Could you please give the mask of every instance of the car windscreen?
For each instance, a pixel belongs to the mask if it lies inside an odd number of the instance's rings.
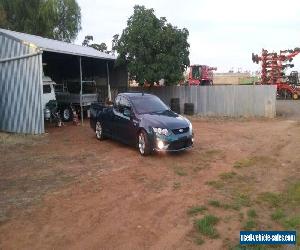
[[[196,66],[192,67],[192,75],[193,79],[200,79],[201,77],[201,67],[199,66]]]
[[[162,112],[169,109],[158,97],[152,96],[143,96],[139,97],[136,97],[131,99],[132,102],[135,109],[138,114],[145,114],[149,113]]]

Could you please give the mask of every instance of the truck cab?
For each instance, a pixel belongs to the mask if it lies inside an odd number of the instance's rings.
[[[216,68],[205,65],[191,65],[190,68],[189,76],[188,81],[188,85],[197,85],[195,86],[204,85],[213,85],[213,71],[218,69]]]
[[[56,83],[49,77],[47,76],[43,76],[43,87],[42,104],[44,112],[44,118],[47,120],[49,120],[51,115],[50,112],[50,111],[46,106],[49,101],[56,101],[55,88]]]

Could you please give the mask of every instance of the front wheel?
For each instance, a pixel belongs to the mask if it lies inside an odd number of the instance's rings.
[[[142,156],[146,156],[150,154],[151,154],[152,151],[148,137],[145,131],[141,131],[138,135],[138,147],[139,151]]]

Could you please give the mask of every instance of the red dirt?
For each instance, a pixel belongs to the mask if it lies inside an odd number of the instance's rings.
[[[36,139],[30,144],[0,145],[0,150],[3,160],[0,169],[1,180],[8,182],[5,192],[0,190],[0,208],[7,218],[0,223],[0,249],[155,249],[223,249],[225,240],[238,243],[240,225],[238,221],[221,222],[217,227],[221,237],[217,239],[205,239],[205,243],[198,247],[193,240],[193,219],[187,215],[187,210],[191,205],[204,204],[217,195],[214,188],[204,183],[217,179],[220,173],[232,171],[234,162],[252,155],[273,155],[282,164],[292,164],[300,158],[294,156],[297,149],[299,153],[299,123],[285,120],[205,120],[194,118],[193,123],[196,141],[192,150],[178,154],[157,154],[145,158],[141,157],[135,149],[110,140],[100,142],[96,140],[93,132],[87,123],[82,127],[69,124],[62,128],[49,128],[49,134]],[[288,172],[280,172],[274,177],[277,184],[258,178],[258,183],[265,183],[265,189],[275,190],[281,188],[282,179],[287,177]],[[293,148],[282,155],[281,151],[287,150],[289,143],[294,143]],[[213,209],[210,210],[222,218],[222,212]],[[18,202],[11,202],[14,197],[18,197]],[[234,219],[237,214],[229,212]],[[295,174],[299,175],[299,169],[295,169]]]

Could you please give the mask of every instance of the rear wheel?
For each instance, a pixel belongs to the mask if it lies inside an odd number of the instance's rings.
[[[72,120],[72,116],[73,116],[71,108],[67,107],[66,107],[62,110],[61,114],[63,121],[67,122]]]
[[[278,91],[278,95],[279,99],[285,99],[283,100],[290,99],[291,99],[292,95],[291,94],[288,90],[284,89],[282,89]]]
[[[104,139],[103,132],[103,128],[100,122],[98,121],[97,121],[95,130],[96,136],[96,137],[98,140],[102,140]]]
[[[291,99],[291,94],[288,90],[284,90],[283,93],[284,93],[283,96],[284,94],[284,99]]]
[[[152,151],[148,137],[145,131],[141,131],[138,135],[138,147],[139,151],[142,156],[146,156],[150,154],[151,154]]]
[[[298,94],[296,93],[295,92],[292,96],[293,99],[296,100],[299,98]]]

